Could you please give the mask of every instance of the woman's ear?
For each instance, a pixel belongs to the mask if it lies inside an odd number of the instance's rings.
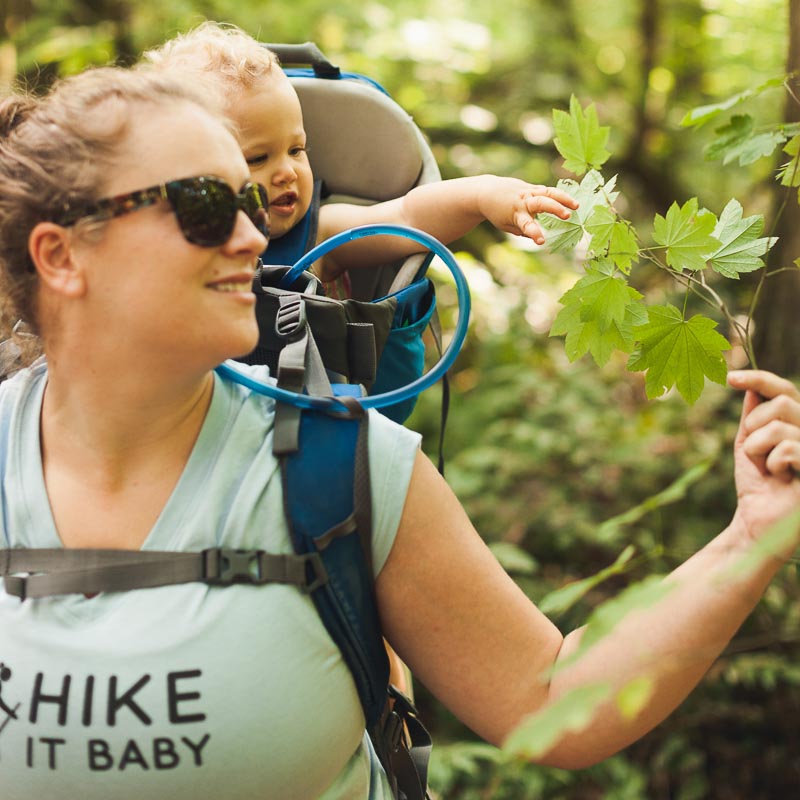
[[[28,241],[29,254],[42,283],[56,293],[70,297],[79,297],[85,292],[86,282],[83,270],[74,256],[71,231],[52,222],[40,222],[31,231]]]

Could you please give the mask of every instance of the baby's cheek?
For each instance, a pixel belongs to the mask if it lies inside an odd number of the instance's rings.
[[[269,171],[265,164],[262,164],[249,165],[250,173],[250,177],[251,181],[261,183],[269,190]]]

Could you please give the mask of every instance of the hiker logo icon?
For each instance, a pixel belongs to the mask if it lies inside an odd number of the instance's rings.
[[[5,685],[12,677],[12,669],[4,663],[0,661],[0,712],[6,713],[5,719],[0,722],[0,734],[1,736],[10,721],[18,719],[17,712],[21,705],[19,702],[12,708],[6,702],[3,696],[3,690]]]
[[[8,706],[3,697],[3,689],[4,683],[10,680],[12,676],[12,670],[4,663],[0,661],[0,709],[7,715],[6,719],[0,726],[1,732],[10,719],[17,719],[16,713],[20,706],[19,702],[13,709]]]

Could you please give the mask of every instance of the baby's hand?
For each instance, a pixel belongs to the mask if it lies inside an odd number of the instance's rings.
[[[557,188],[531,184],[512,178],[504,178],[492,176],[493,180],[488,182],[481,203],[486,219],[499,229],[505,232],[528,237],[541,246],[546,240],[542,229],[536,220],[537,215],[541,213],[549,213],[565,220],[571,216],[572,211],[578,208],[579,203],[564,191]]]

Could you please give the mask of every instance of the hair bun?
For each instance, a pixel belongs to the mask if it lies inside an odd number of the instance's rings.
[[[33,97],[22,95],[11,95],[0,100],[0,136],[7,136],[21,123],[26,119],[28,115],[35,107],[37,102]]]

